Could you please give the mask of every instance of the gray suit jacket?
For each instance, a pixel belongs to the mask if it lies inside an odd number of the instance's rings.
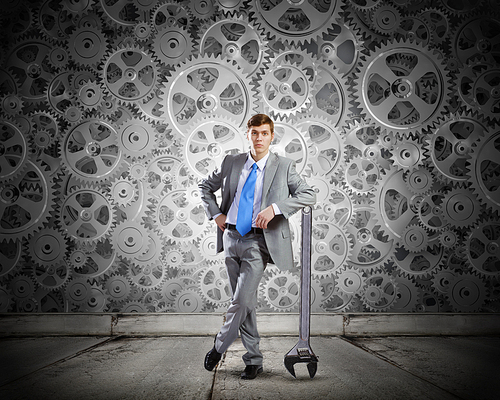
[[[265,168],[263,186],[261,209],[262,210],[274,203],[278,206],[282,213],[271,220],[264,232],[265,241],[273,263],[280,269],[285,270],[293,268],[293,257],[290,230],[288,218],[303,207],[313,205],[316,200],[315,191],[297,174],[294,161],[271,152]],[[239,178],[247,158],[248,152],[243,154],[229,155],[225,157],[220,168],[215,171],[199,184],[202,201],[207,215],[210,220],[219,213],[227,214],[235,196]],[[223,251],[222,231],[217,228],[217,252]],[[217,203],[215,194],[220,188],[222,192],[222,199],[220,207]]]

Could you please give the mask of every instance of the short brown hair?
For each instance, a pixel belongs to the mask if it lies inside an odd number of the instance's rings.
[[[264,114],[256,114],[249,119],[247,123],[247,129],[249,129],[252,127],[257,127],[262,125],[267,124],[270,126],[271,134],[274,133],[274,123],[273,121],[268,115]]]

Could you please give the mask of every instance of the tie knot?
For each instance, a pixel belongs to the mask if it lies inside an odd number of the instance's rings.
[[[254,171],[258,168],[257,163],[254,163],[252,166],[252,171]]]

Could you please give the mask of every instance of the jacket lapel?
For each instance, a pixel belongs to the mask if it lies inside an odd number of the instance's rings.
[[[275,153],[270,152],[269,158],[266,164],[263,184],[262,195],[261,210],[265,208],[267,203],[267,196],[270,190],[272,182],[276,173],[279,164],[279,160]]]

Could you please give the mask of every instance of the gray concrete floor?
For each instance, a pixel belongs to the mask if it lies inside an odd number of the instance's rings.
[[[293,378],[283,366],[283,356],[295,345],[297,337],[264,337],[260,343],[264,357],[264,372],[252,381],[241,380],[243,347],[239,341],[230,348],[216,370],[209,372],[203,368],[203,357],[213,344],[213,337],[113,337],[41,337],[37,338],[0,338],[0,399],[72,399],[112,400],[118,399],[355,399],[500,399],[500,337],[385,337],[367,338],[311,337],[311,346],[319,358],[318,371],[314,379],[309,378],[305,364],[296,364],[297,379]]]

